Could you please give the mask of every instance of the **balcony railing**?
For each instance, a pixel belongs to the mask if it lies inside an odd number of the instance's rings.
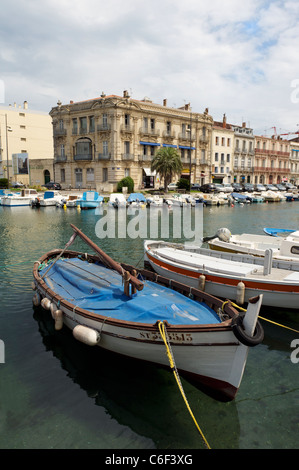
[[[74,155],[74,160],[77,161],[91,161],[92,159],[92,155],[90,154],[76,154],[78,155]]]
[[[111,153],[99,153],[98,156],[98,160],[110,160],[111,158]]]
[[[97,125],[97,131],[102,132],[106,132],[111,131],[111,125],[107,123],[108,124],[103,124]]]
[[[134,154],[128,153],[124,153],[121,155],[123,160],[134,160]]]
[[[67,161],[67,156],[65,155],[61,156],[63,155],[58,155],[54,157],[54,163],[65,162]]]
[[[132,125],[127,124],[123,124],[122,126],[121,124],[120,131],[122,132],[126,132],[133,133],[134,131],[134,126]]]
[[[181,132],[180,134],[179,132],[178,138],[182,140],[191,141],[189,140],[194,141],[195,141],[195,136],[193,135],[192,134],[190,139],[190,133],[188,132]]]
[[[60,136],[66,136],[67,134],[67,130],[65,129],[56,128],[55,130],[54,128],[54,135],[55,137]]]
[[[164,132],[163,130],[163,137],[170,138],[174,139],[176,136],[174,131],[169,131],[165,130]]]
[[[156,136],[160,136],[160,130],[156,129],[154,129],[146,127],[142,127],[139,129],[139,133],[145,135]]]
[[[147,162],[151,162],[153,158],[153,156],[149,155],[138,155],[138,160],[141,161]]]

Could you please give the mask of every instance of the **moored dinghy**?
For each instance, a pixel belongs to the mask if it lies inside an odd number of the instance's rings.
[[[196,385],[223,400],[233,399],[241,383],[249,347],[260,343],[263,338],[263,331],[258,321],[258,316],[262,297],[252,299],[245,315],[238,313],[229,302],[226,303],[197,289],[191,289],[184,285],[161,277],[149,271],[141,269],[137,272],[133,267],[115,262],[77,228],[72,225],[74,234],[64,250],[55,250],[45,254],[34,265],[34,287],[36,291],[34,298],[35,306],[41,300],[42,306],[51,311],[57,330],[64,324],[72,330],[75,337],[85,343],[99,346],[114,352],[137,359],[152,362],[162,366],[169,365],[164,343],[160,332],[161,324],[165,328],[175,361],[177,370]],[[79,235],[95,252],[95,256],[67,250],[74,239],[74,235]]]

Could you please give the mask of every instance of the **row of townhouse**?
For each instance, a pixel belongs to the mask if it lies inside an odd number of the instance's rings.
[[[176,148],[180,155],[183,165],[182,178],[191,179],[191,183],[224,182],[278,183],[285,180],[299,184],[299,143],[281,139],[277,136],[267,137],[254,135],[253,130],[244,123],[240,126],[227,123],[225,114],[221,122],[214,121],[207,108],[203,113],[194,113],[189,103],[181,108],[168,107],[165,99],[162,105],[156,104],[147,98],[140,100],[132,99],[126,90],[121,96],[101,94],[100,98],[63,105],[59,102],[50,112],[52,118],[54,141],[54,179],[66,187],[85,187],[96,188],[101,191],[114,191],[117,184],[123,177],[132,176],[136,188],[152,188],[162,186],[158,175],[151,171],[151,162],[158,149],[169,146]]]
[[[89,188],[101,191],[114,191],[118,182],[125,176],[131,176],[134,180],[136,189],[157,188],[162,185],[158,175],[151,171],[151,162],[158,149],[169,146],[177,149],[183,164],[182,177],[188,179],[193,183],[224,182],[278,183],[285,180],[299,184],[299,141],[284,140],[277,136],[267,137],[254,135],[253,130],[244,123],[237,125],[228,124],[225,114],[221,122],[214,121],[207,108],[201,113],[194,112],[188,103],[180,108],[169,107],[164,99],[162,104],[155,104],[148,98],[133,100],[125,90],[122,96],[101,94],[98,98],[80,102],[59,103],[48,113],[29,110],[26,100],[23,106],[0,107],[0,177],[9,177],[10,181],[19,180],[26,184],[37,185],[53,180],[61,183],[63,188]]]

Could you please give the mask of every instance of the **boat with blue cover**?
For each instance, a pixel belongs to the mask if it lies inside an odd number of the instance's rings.
[[[85,192],[84,192],[81,198],[76,200],[76,205],[81,207],[79,208],[83,209],[92,209],[96,208],[103,203],[104,199],[104,197],[100,195],[97,191],[87,191]]]
[[[139,206],[144,205],[148,202],[147,201],[145,197],[142,193],[131,193],[127,199],[127,200],[128,205],[135,206]]]
[[[165,332],[169,347],[172,351],[177,371],[197,386],[220,400],[233,400],[241,383],[249,347],[260,343],[263,338],[263,331],[258,321],[258,315],[263,297],[252,298],[245,314],[238,313],[230,302],[224,302],[202,291],[168,279],[145,269],[138,269],[126,264],[116,263],[82,232],[72,224],[74,233],[65,248],[47,253],[34,263],[33,275],[34,279],[33,288],[35,292],[33,302],[35,306],[41,305],[44,309],[50,310],[57,330],[61,329],[64,325],[72,330],[75,338],[91,346],[97,346],[131,358],[154,363],[167,368],[169,364],[161,331]],[[94,254],[76,252],[69,249],[77,235],[93,250]]]

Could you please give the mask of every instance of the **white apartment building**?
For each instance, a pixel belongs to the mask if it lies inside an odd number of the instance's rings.
[[[53,165],[54,157],[52,120],[48,113],[29,109],[27,101],[24,101],[22,106],[18,105],[0,106],[0,178],[9,178],[9,182],[19,181],[27,185],[41,185],[53,178]]]

